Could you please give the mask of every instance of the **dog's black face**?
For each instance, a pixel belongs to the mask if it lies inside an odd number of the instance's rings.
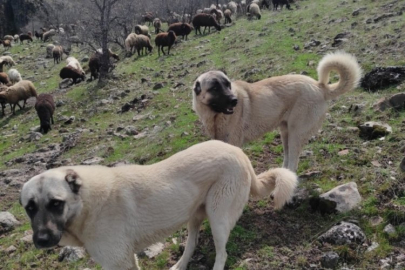
[[[203,103],[210,107],[214,112],[228,114],[232,114],[236,105],[238,100],[232,89],[231,83],[225,74],[219,71],[212,71],[204,74],[200,76],[197,80],[195,84],[194,91],[198,99]]]
[[[60,242],[66,221],[64,217],[65,207],[65,201],[56,199],[52,199],[46,202],[35,202],[35,200],[30,200],[25,208],[27,214],[30,218],[33,231],[33,242],[37,248],[49,248],[55,246]]]

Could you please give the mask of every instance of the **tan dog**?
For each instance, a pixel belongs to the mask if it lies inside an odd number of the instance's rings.
[[[255,83],[249,83],[242,81],[236,81],[231,83],[228,77],[220,71],[211,71],[200,75],[194,83],[193,92],[193,108],[203,123],[208,134],[211,138],[221,140],[237,146],[240,146],[261,136],[279,126],[284,150],[284,158],[283,167],[293,171],[297,170],[300,152],[309,139],[320,127],[327,111],[327,101],[357,87],[361,77],[361,70],[355,57],[343,52],[336,52],[325,56],[318,65],[318,73],[319,81],[303,75],[285,75],[262,80]],[[329,84],[329,75],[332,70],[338,71],[340,78],[339,83]]]
[[[273,169],[256,176],[248,157],[238,148],[219,141],[208,141],[191,147],[161,162],[151,165],[143,166],[133,165],[111,168],[100,166],[79,166],[63,167],[49,170],[30,179],[23,187],[20,201],[31,219],[34,244],[39,248],[47,248],[60,245],[84,246],[92,257],[106,269],[122,270],[127,269],[140,269],[134,254],[178,230],[183,224],[188,223],[188,237],[184,254],[172,270],[185,270],[197,244],[199,228],[205,218],[209,219],[216,250],[215,270],[223,270],[227,256],[225,248],[230,232],[242,213],[250,195],[260,198],[273,194],[276,209],[282,207],[292,196],[297,183],[296,174],[286,169]]]

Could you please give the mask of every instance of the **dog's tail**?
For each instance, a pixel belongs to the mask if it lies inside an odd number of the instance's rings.
[[[320,88],[325,90],[325,99],[331,99],[335,98],[344,93],[352,90],[356,88],[360,81],[362,74],[362,70],[358,63],[356,58],[352,55],[339,50],[338,52],[332,53],[325,55],[319,63],[317,69],[320,87]],[[335,71],[339,74],[340,78],[338,82],[330,85],[328,85],[329,81],[329,76],[331,71]]]
[[[277,169],[272,169],[260,174],[252,179],[250,194],[252,195],[254,199],[259,199],[272,194],[274,200],[275,208],[279,209],[293,197],[295,189],[298,183],[296,174],[291,171],[287,169],[281,168],[275,168]]]

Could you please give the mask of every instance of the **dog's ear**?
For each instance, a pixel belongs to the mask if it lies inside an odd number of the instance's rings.
[[[69,185],[73,193],[77,194],[82,184],[82,180],[80,179],[78,174],[73,170],[72,169],[68,169],[66,173],[65,179]]]
[[[226,75],[227,77],[228,75],[226,71],[225,68],[220,68],[219,71],[220,71]]]
[[[194,91],[197,96],[201,93],[201,87],[200,82],[197,81],[194,88]]]

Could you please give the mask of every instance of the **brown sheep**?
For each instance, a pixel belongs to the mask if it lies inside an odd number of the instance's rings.
[[[161,33],[156,36],[155,41],[155,45],[157,46],[158,50],[158,54],[160,57],[160,48],[162,52],[165,56],[165,53],[163,49],[163,47],[168,47],[168,54],[170,54],[170,49],[173,45],[176,39],[176,34],[172,31],[167,32],[169,33]]]
[[[54,64],[59,64],[63,57],[63,53],[65,53],[65,51],[62,46],[55,46],[52,51],[53,58],[54,60]]]
[[[202,13],[194,16],[192,20],[193,26],[194,26],[196,35],[197,35],[197,30],[201,35],[201,30],[199,29],[203,26],[205,27],[203,32],[204,34],[207,27],[208,27],[210,33],[210,29],[212,26],[214,27],[219,31],[221,31],[221,27],[213,16],[209,14]]]
[[[193,28],[190,24],[186,23],[175,23],[170,25],[168,31],[171,31],[175,32],[176,36],[182,36],[183,40],[185,36],[187,41],[188,36],[191,32],[193,29]]]
[[[5,49],[6,48],[11,48],[11,41],[9,40],[3,40],[2,43]]]
[[[40,33],[35,30],[35,33],[34,34],[36,38],[41,40],[42,42],[43,36],[43,32]]]
[[[125,40],[125,47],[127,52],[127,56],[131,55],[133,53],[133,49],[135,45],[136,36],[138,36],[134,33],[130,33],[126,39]]]
[[[154,17],[152,12],[147,12],[143,15],[142,16],[144,23],[148,22],[148,23],[150,26],[153,21]]]
[[[40,132],[43,132],[45,135],[49,130],[53,129],[51,127],[51,123],[54,124],[53,114],[55,110],[55,103],[53,98],[52,95],[48,94],[42,94],[38,95],[37,100],[35,104],[35,108],[37,112],[37,114],[40,120]]]
[[[224,11],[225,23],[225,24],[229,23],[233,23],[232,22],[231,16],[232,14],[231,10],[227,9]]]
[[[66,79],[68,78],[73,80],[73,83],[71,84],[76,84],[81,81],[84,81],[86,77],[85,78],[85,74],[79,70],[75,68],[70,66],[65,66],[67,67],[62,68],[60,72],[60,76],[62,79]]]
[[[159,34],[157,33],[161,32],[162,23],[160,19],[159,18],[155,18],[153,21],[153,25],[155,29],[155,34]]]
[[[28,41],[26,42],[32,42],[33,40],[31,36],[27,34],[21,34],[19,37],[21,45],[22,43],[23,45],[23,41],[26,40]]]
[[[97,79],[100,70],[101,64],[101,58],[102,54],[98,51],[92,55],[89,60],[89,66],[91,74],[90,80]],[[114,53],[109,49],[109,56],[113,58],[118,61],[119,61],[119,57],[118,55]]]
[[[22,109],[24,108],[26,104],[26,100],[31,97],[37,97],[37,93],[35,87],[31,81],[26,80],[22,80],[14,85],[7,88],[7,90],[0,92],[0,102],[2,105],[2,111],[4,116],[4,113],[5,103],[9,103],[11,107],[12,113],[15,114],[15,106],[17,105]],[[23,107],[20,106],[18,102],[22,100],[24,100],[24,102]]]
[[[5,85],[10,86],[12,84],[10,80],[9,81],[9,76],[4,72],[0,72],[0,83]]]

